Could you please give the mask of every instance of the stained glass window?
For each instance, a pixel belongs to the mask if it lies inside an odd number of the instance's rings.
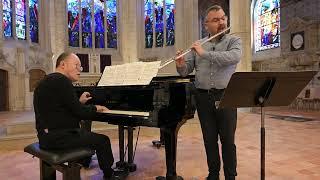
[[[69,45],[73,47],[79,47],[79,34],[81,33],[81,37],[82,42],[81,47],[88,48],[92,48],[92,44],[93,42],[96,48],[106,48],[104,47],[113,48],[117,48],[117,0],[67,0],[68,4],[68,18],[69,40]],[[79,17],[81,15],[81,27],[79,30]],[[92,38],[94,34],[94,39]],[[81,11],[78,10],[81,9]]]
[[[164,36],[163,37],[164,32],[163,11],[164,7],[163,6],[163,0],[154,0],[154,6],[155,13],[154,11],[155,17],[155,21],[156,43],[156,47],[161,47],[163,46]]]
[[[166,0],[166,45],[169,46],[174,45],[175,41],[175,15],[175,7],[174,0]]]
[[[25,0],[15,0],[16,14],[16,35],[18,39],[26,40],[26,7]]]
[[[144,7],[145,11],[144,13],[145,23],[145,47],[148,48],[152,48],[153,44],[153,4],[152,0],[146,0],[145,3]]]
[[[82,47],[89,48],[93,47],[92,46],[92,37],[91,16],[91,0],[81,0],[81,8],[82,26]]]
[[[106,14],[107,20],[107,47],[110,48],[117,48],[117,5],[116,0],[108,0],[106,1],[107,5],[107,12],[106,10],[107,16]]]
[[[255,52],[263,50],[275,48],[280,46],[280,0],[257,0],[255,5],[254,12],[254,34],[255,48]]]
[[[38,0],[29,0],[29,6],[30,22],[29,26],[30,28],[30,36],[31,42],[38,43],[38,32],[39,34],[38,27],[38,21],[39,23],[38,16]]]
[[[69,0],[67,1],[68,19],[68,30],[69,42],[69,46],[74,47],[79,47],[79,4],[78,0]]]
[[[105,31],[104,24],[104,3],[99,0],[94,0],[94,9],[95,31],[95,47],[98,48],[103,48],[105,47],[104,32]]]
[[[10,0],[4,0],[2,1],[3,9],[3,24],[4,36],[7,37],[12,37],[12,8],[11,10],[12,5]]]
[[[155,37],[155,47],[164,47],[164,40],[167,47],[168,46],[174,45],[175,41],[175,21],[174,17],[175,13],[175,0],[145,0],[144,9],[145,31],[145,48],[153,48],[153,40]]]

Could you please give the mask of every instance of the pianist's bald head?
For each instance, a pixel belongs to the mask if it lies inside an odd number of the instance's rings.
[[[66,53],[62,53],[58,58],[56,64],[56,72],[58,72],[65,75],[67,77],[72,81],[76,81],[79,80],[80,72],[82,71],[81,62],[79,58],[76,54],[68,52],[64,52]]]
[[[60,65],[62,61],[64,61],[72,54],[74,53],[68,52],[63,52],[62,55],[61,53],[57,59],[56,64],[56,68]]]

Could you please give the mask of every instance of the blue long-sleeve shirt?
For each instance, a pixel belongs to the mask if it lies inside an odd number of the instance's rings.
[[[177,67],[177,72],[182,76],[186,76],[195,70],[195,87],[201,89],[212,89],[210,88],[222,89],[226,88],[231,76],[235,71],[236,67],[240,60],[241,54],[241,42],[240,38],[235,36],[229,35],[224,35],[220,41],[209,41],[203,44],[202,46],[205,52],[201,57],[193,51],[185,56],[186,65],[182,67]],[[209,38],[207,37],[200,40],[200,41],[204,41]]]

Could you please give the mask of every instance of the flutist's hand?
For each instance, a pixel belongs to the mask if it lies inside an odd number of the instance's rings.
[[[194,49],[196,53],[200,56],[202,56],[203,55],[205,51],[202,47],[200,43],[201,42],[196,41],[198,42],[193,43],[192,45],[192,49]]]
[[[176,66],[179,67],[183,67],[185,64],[184,56],[181,57],[177,59],[176,59],[175,63],[176,61]],[[176,57],[177,57],[182,54],[182,52],[180,49],[178,52],[177,50]]]

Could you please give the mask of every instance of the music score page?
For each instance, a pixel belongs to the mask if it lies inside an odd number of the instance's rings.
[[[122,64],[123,65],[106,66],[101,77],[99,83],[98,81],[98,86],[114,86],[135,85],[147,85],[151,83],[152,78],[156,76],[158,72],[161,62],[162,61],[156,61],[152,62],[137,62]]]

